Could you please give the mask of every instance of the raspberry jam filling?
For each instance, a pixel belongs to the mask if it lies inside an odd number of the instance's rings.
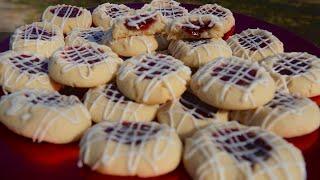
[[[101,49],[99,48],[95,49],[89,46],[90,47],[85,47],[75,46],[73,47],[69,47],[65,48],[63,52],[61,52],[62,57],[68,61],[71,62],[75,62],[79,64],[88,64],[90,65],[103,61],[105,57],[106,59],[106,55],[104,55],[105,52]]]
[[[70,6],[64,6],[62,7],[58,7],[50,9],[50,12],[55,15],[59,17],[65,17],[72,18],[80,16],[82,13],[82,12],[79,8]]]
[[[127,101],[131,101],[131,100],[122,94],[118,89],[116,85],[117,84],[112,83],[107,86],[106,87],[106,91],[105,93],[109,100],[113,101],[113,102],[117,103],[119,102],[123,104],[127,102]]]
[[[241,86],[249,86],[255,79],[257,75],[257,69],[251,69],[237,65],[230,67],[227,68],[228,65],[227,64],[223,64],[221,65],[213,68],[213,69],[211,73],[212,76],[219,76],[219,79],[223,81],[228,82]],[[228,71],[224,70],[227,69],[228,69]],[[241,71],[241,73],[237,72],[240,71]]]
[[[179,17],[181,17],[185,15],[184,11],[179,8],[179,6],[177,7],[172,7],[168,8],[170,7],[166,8],[167,7],[159,8],[155,9],[160,12],[162,15],[162,16],[172,19]]]
[[[258,136],[255,132],[251,131],[242,131],[237,128],[227,129],[219,130],[212,134],[213,140],[217,146],[218,149],[225,151],[229,153],[239,161],[246,161],[250,162],[252,166],[262,160],[265,161],[271,156],[269,151],[272,151],[272,146],[265,140],[261,137]]]
[[[131,145],[131,144],[138,145],[149,140],[155,136],[160,130],[160,127],[154,127],[150,125],[146,124],[139,123],[133,122],[123,122],[119,125],[111,126],[106,128],[104,131],[107,135],[107,139],[110,140],[124,144]]]
[[[214,27],[214,23],[211,23],[213,22],[208,20],[206,21],[201,22],[199,21],[189,21],[190,25],[188,24],[186,24],[182,26],[182,30],[189,34],[190,35],[195,37],[199,37],[201,34],[202,33]]]
[[[308,61],[304,58],[296,59],[287,58],[283,59],[274,64],[273,67],[275,71],[282,75],[288,75],[288,76],[292,75],[296,75],[301,74],[307,72],[307,70],[311,68],[310,62]]]
[[[215,117],[214,113],[215,113],[219,110],[203,102],[198,98],[191,93],[187,92],[185,92],[182,96],[179,101],[183,106],[185,111],[187,111],[191,113],[191,115],[197,119],[201,120],[204,118],[213,118]]]
[[[212,41],[209,39],[204,39],[196,40],[188,39],[184,41],[189,45],[193,47],[197,47],[203,45],[203,44],[207,44]]]
[[[164,76],[176,70],[175,68],[170,67],[170,64],[159,63],[156,61],[169,61],[164,58],[167,56],[159,55],[158,54],[157,59],[151,59],[150,57],[146,57],[146,59],[143,59],[140,66],[137,69],[136,75],[140,76],[144,74],[144,78],[147,79],[159,78],[159,76]]]
[[[32,25],[23,30],[23,32],[21,34],[21,39],[36,40],[50,40],[53,36],[57,35],[55,33],[48,31],[45,29],[41,27],[35,26]]]
[[[275,97],[269,102],[265,105],[266,107],[275,108],[279,107],[286,108],[291,108],[299,103],[299,97],[294,96],[280,93],[281,92],[276,92]]]
[[[219,17],[226,17],[227,13],[225,11],[218,8],[213,8],[215,9],[209,9],[207,10],[207,14],[211,14]]]
[[[32,74],[43,73],[48,73],[48,62],[46,61],[41,61],[39,58],[28,55],[25,55],[23,54],[21,55],[9,58],[12,64],[13,63],[15,67],[17,67],[20,71],[25,72]]]
[[[126,28],[130,30],[147,30],[150,26],[156,22],[156,14],[152,15],[153,14],[143,14],[139,15],[126,19],[125,24]]]
[[[255,34],[257,35],[249,34],[247,35],[242,37],[239,41],[239,42],[242,46],[247,48],[248,49],[252,51],[255,51],[261,48],[263,48],[268,47],[271,42],[271,40],[267,37],[265,35]]]
[[[108,9],[105,11],[106,15],[110,16],[112,18],[116,18],[125,14],[129,12],[129,9],[121,8],[117,7],[113,7],[109,9]]]
[[[24,94],[27,98],[29,102],[36,105],[37,104],[41,104],[49,106],[58,106],[62,107],[65,106],[72,105],[79,102],[78,100],[74,101],[70,101],[63,96],[61,96],[58,94],[53,94],[39,95],[31,94],[25,93],[27,94]]]
[[[102,40],[103,35],[104,37],[104,31],[100,30],[102,31],[84,31],[80,34],[80,38],[81,37],[91,42],[101,42]]]

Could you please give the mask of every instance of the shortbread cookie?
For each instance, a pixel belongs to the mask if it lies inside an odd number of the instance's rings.
[[[174,129],[170,128],[166,125],[161,125],[154,122],[117,122],[119,123],[102,122],[90,128],[80,142],[80,165],[84,164],[90,166],[95,171],[105,174],[121,176],[128,176],[151,177],[158,176],[173,171],[179,164],[182,152],[182,144]]]
[[[151,6],[156,7],[171,6],[179,6],[180,4],[179,2],[172,0],[152,0],[150,3]]]
[[[126,57],[130,57],[139,55],[145,53],[149,53],[153,52],[158,48],[158,44],[157,41],[154,36],[140,35],[142,36],[133,36],[117,39],[113,39],[112,36],[112,31],[108,31],[109,36],[106,44],[116,53],[121,56]]]
[[[311,97],[320,95],[320,59],[313,55],[309,54],[305,52],[293,52],[291,53],[282,53],[265,59],[260,63],[269,71],[276,82],[278,86],[278,88],[286,91],[291,93],[306,97]]]
[[[170,126],[175,128],[177,132],[181,139],[191,136],[194,132],[206,126],[214,121],[220,120],[221,121],[228,121],[228,111],[220,110],[207,104],[203,102],[191,93],[186,91],[180,98],[181,99],[168,102],[160,107],[157,114],[157,119],[160,123],[164,123]]]
[[[233,55],[239,57],[247,59],[254,61],[259,61],[266,57],[278,54],[284,52],[283,43],[275,36],[272,33],[265,30],[257,29],[249,29],[242,31],[240,34],[236,34],[230,37],[227,41],[228,44],[231,48],[233,52]]]
[[[65,39],[65,42],[67,46],[83,45],[89,43],[96,43],[100,45],[104,45],[107,43],[108,37],[108,31],[103,30],[101,27],[95,27],[97,28],[81,29],[77,28],[70,32]]]
[[[193,75],[191,82],[191,88],[198,97],[205,102],[213,106],[224,109],[233,110],[243,110],[256,108],[265,104],[273,98],[275,93],[276,87],[275,83],[272,78],[266,70],[256,62],[253,62],[235,57],[231,57],[229,58],[218,58],[202,67]]]
[[[104,3],[95,8],[92,14],[93,22],[94,25],[97,26],[101,27],[105,30],[108,30],[113,24],[116,19],[124,16],[133,11],[132,9],[125,5],[121,4]]]
[[[66,85],[74,87],[79,87],[84,88],[93,87],[104,84],[110,81],[115,75],[122,61],[110,48],[106,46],[102,46],[91,43],[81,46],[67,46],[60,50],[56,51],[49,63],[49,74],[51,78],[60,83]]]
[[[106,85],[97,87],[88,91],[85,96],[84,103],[87,108],[91,114],[93,122],[108,121],[145,121],[143,122],[151,121],[155,118],[158,107],[158,105],[148,105],[137,103],[129,99],[122,94],[118,89],[115,83],[111,83]]]
[[[213,15],[217,17],[221,20],[224,31],[223,30],[224,34],[230,31],[235,25],[235,19],[232,12],[228,9],[221,6],[217,4],[206,4],[194,9],[189,13],[192,14],[197,14],[204,15],[208,14]]]
[[[278,136],[256,127],[245,127],[235,122],[223,123],[217,123],[215,122],[206,128],[197,132],[190,138],[185,141],[185,146],[183,158],[184,166],[191,177],[195,180],[214,180],[231,179],[244,180],[248,179],[257,180],[293,179],[298,180],[306,179],[306,166],[302,154],[299,149]]]
[[[11,38],[10,43],[10,48],[15,51],[29,51],[46,57],[50,57],[53,53],[55,51],[59,48],[65,45],[64,41],[64,37],[61,29],[56,26],[49,23],[43,22],[37,22],[22,26],[15,30],[15,31]]]
[[[61,86],[56,83],[49,78],[48,73],[48,63],[49,59],[32,53],[26,52],[22,52],[8,51],[0,54],[0,84],[5,92],[10,91],[8,92],[13,92],[24,89],[39,89],[55,91],[53,90],[59,90]]]
[[[188,66],[193,68],[197,68],[213,60],[218,57],[231,57],[232,55],[232,51],[225,41],[220,38],[218,39],[211,39],[189,40],[173,40],[170,44],[168,49],[171,54],[176,58],[184,62],[184,64]]]
[[[14,132],[20,135],[33,139],[33,141],[42,142],[42,141],[59,144],[67,143],[78,140],[87,128],[91,126],[91,118],[89,113],[85,107],[76,96],[69,96],[61,95],[55,91],[33,90],[23,90],[1,97],[0,105],[0,116],[1,122]]]
[[[172,22],[168,27],[167,25],[166,31],[168,35],[169,40],[173,39],[177,40],[178,39],[191,39],[212,38],[219,38],[223,37],[224,33],[223,24],[222,24],[220,19],[217,17],[210,15],[187,15],[189,16],[184,16],[176,19],[172,21]]]
[[[80,7],[62,4],[63,5],[59,4],[60,5],[51,6],[47,7],[42,16],[42,21],[45,21],[56,25],[62,29],[64,34],[66,34],[72,31],[73,29],[78,28],[88,28],[91,26],[92,22],[92,17],[90,12],[86,9]]]
[[[140,103],[151,104],[159,104],[164,103],[169,100],[172,100],[181,96],[186,89],[187,84],[190,79],[191,74],[191,70],[180,61],[170,56],[162,54],[144,54],[139,56],[133,57],[123,63],[119,70],[117,77],[117,84],[120,91],[126,96]]]
[[[240,122],[245,125],[252,126],[259,126],[264,129],[271,131],[282,137],[288,138],[293,137],[304,135],[314,131],[319,127],[320,123],[320,113],[319,108],[316,103],[308,98],[300,97],[291,95],[287,93],[278,91],[273,99],[265,105],[253,110],[239,111],[235,111],[230,114],[232,114],[231,118]]]
[[[123,38],[131,36],[148,35],[152,35],[160,33],[164,30],[166,24],[164,19],[162,15],[156,10],[152,8],[147,8],[149,9],[144,9],[138,10],[133,13],[128,14],[122,18],[120,18],[115,22],[113,27],[112,29],[112,33],[113,39],[116,39]]]

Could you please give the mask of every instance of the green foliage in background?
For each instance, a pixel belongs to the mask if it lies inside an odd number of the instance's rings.
[[[248,0],[181,0],[180,2],[192,3],[197,4],[213,3],[217,3],[230,9],[235,12],[241,13],[261,19],[271,23],[279,25],[288,29],[298,34],[320,46],[320,0]],[[40,14],[48,5],[52,5],[60,3],[70,4],[85,7],[92,7],[96,6],[105,2],[122,3],[137,2],[148,2],[141,0],[107,0],[54,0],[10,0],[17,3],[24,4],[30,4],[35,7],[36,7]],[[29,19],[33,19],[36,17],[32,17]]]

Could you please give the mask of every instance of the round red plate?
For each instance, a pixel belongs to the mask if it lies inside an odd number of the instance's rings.
[[[38,144],[33,142],[29,139],[24,138],[9,131],[2,125],[0,125],[0,147],[1,151],[0,156],[0,179],[72,179],[97,179],[120,180],[125,180],[140,179],[135,177],[118,177],[102,175],[91,171],[89,168],[77,168],[78,152],[78,143],[74,143],[65,145],[57,145],[45,143]],[[279,38],[285,45],[285,51],[305,51],[315,55],[320,56],[320,49],[311,43],[288,31],[276,26],[238,13],[234,13],[236,20],[235,32],[240,32],[245,29],[250,28],[259,28],[269,30]],[[315,180],[320,178],[320,147],[319,130],[302,137],[287,139],[301,149],[306,160],[308,175],[308,179],[313,179]],[[190,179],[181,164],[176,170],[166,175],[148,179],[157,180],[163,179],[170,180],[186,180]],[[0,52],[8,50],[9,42],[9,38],[0,44]],[[140,8],[144,4],[128,4],[133,8]],[[196,5],[183,4],[188,10],[193,9]],[[320,97],[314,99],[320,105]]]

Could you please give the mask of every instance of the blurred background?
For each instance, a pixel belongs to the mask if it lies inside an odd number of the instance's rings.
[[[320,47],[320,0],[243,0],[179,0],[182,2],[197,4],[216,3],[226,7],[233,11],[245,14],[278,25],[296,33]],[[39,20],[43,11],[48,5],[52,5],[62,3],[76,5],[86,7],[94,7],[105,2],[121,3],[138,2],[147,2],[149,1],[137,0],[62,0],[0,0],[0,40],[2,40],[13,32],[16,27],[28,23]]]

